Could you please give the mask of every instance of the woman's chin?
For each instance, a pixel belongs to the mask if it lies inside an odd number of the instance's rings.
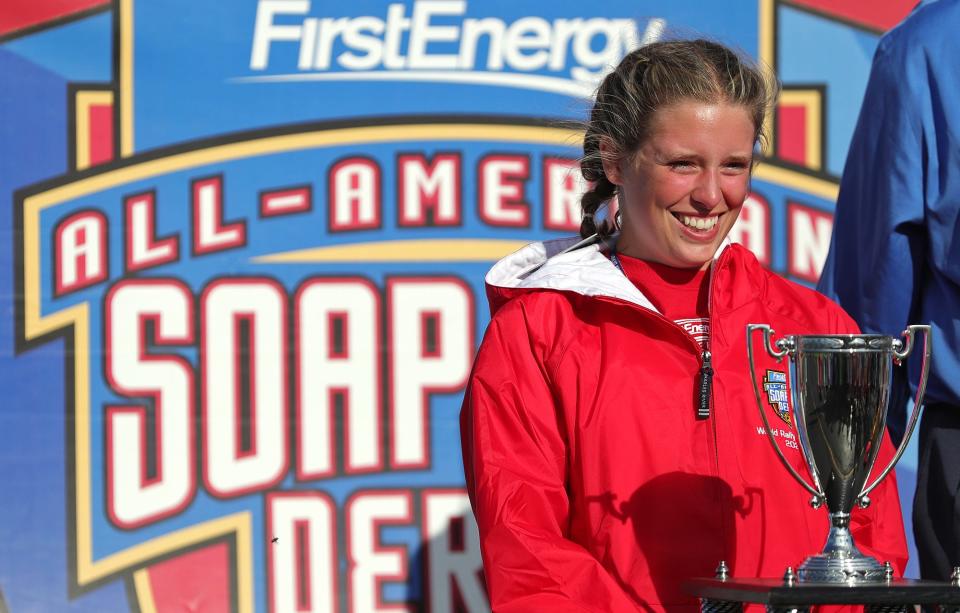
[[[719,241],[714,242],[698,244],[694,246],[687,246],[676,253],[674,266],[680,268],[705,268],[713,259],[719,245]]]

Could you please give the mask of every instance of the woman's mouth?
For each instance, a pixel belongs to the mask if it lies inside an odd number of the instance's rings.
[[[693,216],[676,213],[672,213],[675,218],[686,227],[690,229],[704,232],[712,230],[717,224],[719,219],[718,215],[707,217]]]

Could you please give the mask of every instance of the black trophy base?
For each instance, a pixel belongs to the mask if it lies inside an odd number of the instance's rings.
[[[714,578],[692,579],[684,585],[686,592],[701,599],[701,613],[739,613],[745,604],[762,604],[772,613],[807,612],[812,605],[865,605],[867,613],[896,613],[912,610],[913,605],[924,605],[929,608],[936,607],[946,613],[960,613],[960,587],[951,583],[903,579],[890,579],[882,582],[851,585],[839,584],[786,582],[782,579],[743,579],[729,577],[725,579]]]

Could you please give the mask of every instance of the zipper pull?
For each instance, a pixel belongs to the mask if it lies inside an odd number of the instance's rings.
[[[712,354],[708,351],[704,351],[701,356],[702,360],[702,365],[699,372],[698,387],[697,419],[704,419],[709,418],[710,414],[710,406],[712,391],[712,383],[713,369],[711,364],[712,360]]]

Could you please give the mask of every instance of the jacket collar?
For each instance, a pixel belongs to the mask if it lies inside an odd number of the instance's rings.
[[[485,280],[492,314],[512,297],[531,290],[546,289],[571,292],[586,296],[615,298],[658,312],[650,300],[640,292],[610,260],[604,252],[604,245],[594,241],[577,248],[579,238],[574,237],[530,244],[502,259],[487,273]],[[714,256],[714,262],[733,244],[727,238]],[[610,244],[616,244],[615,236],[610,239]]]

